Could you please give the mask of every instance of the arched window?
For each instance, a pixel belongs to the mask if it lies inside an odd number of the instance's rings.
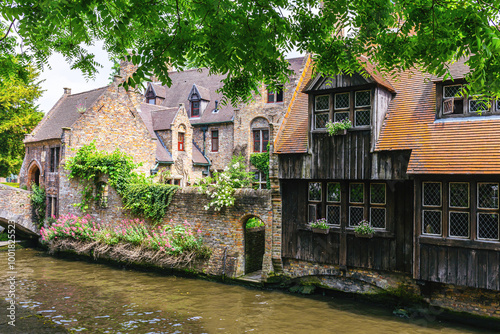
[[[269,141],[269,124],[266,119],[262,117],[258,117],[252,121],[251,126],[251,132],[253,143],[252,148],[253,146],[253,152],[258,153],[263,152],[267,152],[267,148]]]

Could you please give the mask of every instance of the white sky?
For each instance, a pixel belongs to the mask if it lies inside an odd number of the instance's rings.
[[[94,46],[87,49],[96,55],[96,61],[104,66],[102,67],[94,80],[86,80],[80,70],[71,70],[70,65],[61,54],[55,54],[49,58],[50,68],[46,66],[40,76],[41,80],[45,80],[41,85],[45,91],[37,102],[40,106],[40,110],[47,113],[63,94],[63,88],[67,87],[72,89],[72,94],[86,91],[105,86],[109,83],[108,79],[111,71],[112,63],[108,58],[107,52],[102,49],[103,43],[99,42]]]
[[[45,90],[37,102],[40,106],[40,110],[44,112],[48,112],[63,94],[63,88],[67,87],[71,89],[73,94],[90,90],[105,86],[109,84],[109,76],[111,72],[112,63],[108,58],[107,52],[102,49],[103,43],[99,42],[94,46],[87,49],[96,55],[96,61],[104,66],[102,67],[94,80],[86,80],[80,70],[71,70],[68,62],[59,54],[55,54],[49,58],[50,68],[46,66],[40,76],[43,81],[41,86]],[[299,52],[293,51],[286,55],[289,59],[300,56]]]

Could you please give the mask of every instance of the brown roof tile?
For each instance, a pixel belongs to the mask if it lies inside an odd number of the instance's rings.
[[[308,56],[290,103],[286,114],[277,134],[274,144],[274,153],[307,153],[308,129],[308,95],[302,92],[311,79],[313,67],[311,63],[311,57]]]
[[[434,82],[439,79],[416,71],[412,73],[404,73],[398,80],[393,82],[398,92],[390,106],[376,147],[376,151],[391,150],[412,150],[411,156],[407,172],[411,174],[500,174],[500,116],[481,116],[462,118],[435,119],[435,111],[436,95]],[[450,71],[454,78],[462,78],[469,70],[462,60],[450,66]]]
[[[82,114],[76,109],[81,108],[90,108],[106,90],[107,87],[100,88],[76,94],[68,95],[64,95],[44,117],[42,120],[32,133],[33,136],[27,138],[26,142],[34,142],[44,140],[62,138],[62,127],[71,127],[79,118]]]

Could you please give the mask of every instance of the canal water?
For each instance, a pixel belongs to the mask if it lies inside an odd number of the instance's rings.
[[[402,319],[392,315],[392,310],[368,305],[355,300],[329,296],[303,296],[276,291],[262,290],[195,279],[166,276],[160,274],[128,270],[93,263],[54,258],[34,249],[16,250],[17,284],[17,296],[19,307],[34,314],[40,314],[72,332],[107,333],[371,333],[488,333],[479,329],[435,321],[432,317],[413,319]],[[5,270],[1,269],[0,292],[4,300],[7,295],[7,277]],[[0,252],[0,263],[7,268],[7,252]],[[34,328],[29,333],[43,333]],[[0,324],[6,324],[3,315]]]

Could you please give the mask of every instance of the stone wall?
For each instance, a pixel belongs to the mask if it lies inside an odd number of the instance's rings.
[[[265,231],[266,248],[263,263],[264,267],[270,268],[271,258],[271,237],[272,211],[269,190],[237,190],[235,196],[236,200],[234,206],[230,208],[225,208],[219,212],[212,209],[205,211],[204,206],[208,203],[207,195],[199,194],[196,188],[184,188],[177,192],[166,214],[165,222],[172,220],[176,223],[181,223],[186,220],[202,231],[205,243],[214,249],[227,247],[227,256],[236,258],[235,275],[239,276],[245,273],[244,225],[249,218],[255,216],[262,220],[265,225]]]
[[[500,319],[500,293],[495,291],[428,282],[418,282],[408,275],[392,272],[386,272],[357,268],[344,268],[336,266],[292,259],[283,259],[283,273],[287,276],[296,279],[304,284],[314,284],[321,287],[351,293],[370,294],[389,293],[397,296],[402,293],[420,297],[430,305],[457,312],[463,312]]]
[[[10,221],[15,221],[18,226],[20,227],[21,231],[29,234],[34,233],[39,229],[32,223],[31,216],[32,211],[31,208],[31,200],[30,198],[31,192],[24,190],[0,184],[0,221],[4,227]]]
[[[127,92],[119,85],[120,81],[116,80],[91,108],[87,109],[83,115],[77,120],[71,129],[63,129],[63,142],[64,150],[60,170],[59,195],[59,214],[73,213],[77,215],[83,214],[72,204],[80,202],[80,190],[76,181],[67,179],[68,172],[64,170],[64,164],[67,159],[74,156],[81,147],[94,141],[98,150],[112,152],[118,149],[128,155],[132,156],[134,163],[143,163],[136,171],[149,175],[151,170],[155,165],[155,159],[156,145],[141,118],[137,113],[135,108],[137,96],[134,92]],[[120,198],[114,199],[110,191],[109,200],[118,202]]]
[[[195,125],[193,137],[196,144],[202,152],[205,148],[205,154],[209,159],[212,164],[210,167],[211,170],[223,170],[229,163],[232,157],[234,144],[233,137],[233,132],[234,130],[233,123],[223,123],[219,124],[214,124],[207,126],[207,129],[205,133],[205,143],[204,145],[202,127]],[[219,150],[216,152],[212,152],[212,143],[211,138],[213,130],[218,130],[219,140]]]
[[[19,176],[20,178],[20,185],[29,186],[29,171],[36,166],[40,169],[40,185],[47,189],[47,192],[54,192],[57,196],[58,184],[58,180],[57,173],[50,173],[50,148],[52,147],[61,146],[61,139],[54,139],[52,140],[48,140],[30,143],[26,143],[25,150],[25,155]],[[64,153],[61,150],[61,155]]]

